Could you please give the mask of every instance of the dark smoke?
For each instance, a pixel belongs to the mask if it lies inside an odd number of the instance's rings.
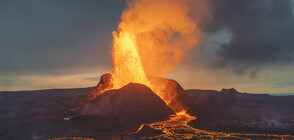
[[[211,8],[213,11],[213,21],[205,24],[204,30],[208,34],[214,34],[222,30],[228,30],[232,35],[231,40],[227,43],[219,44],[219,48],[216,52],[218,58],[217,61],[212,62],[214,66],[217,66],[223,68],[228,67],[234,69],[236,73],[241,74],[249,72],[249,77],[255,77],[259,69],[266,65],[285,64],[292,64],[294,61],[294,24],[293,3],[289,0],[237,0],[223,0],[221,1],[211,1]]]

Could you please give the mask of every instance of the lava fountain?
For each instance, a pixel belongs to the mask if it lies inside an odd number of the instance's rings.
[[[113,61],[113,68],[112,79],[113,89],[118,89],[131,82],[143,84],[147,86],[151,89],[168,104],[170,103],[173,96],[163,90],[166,85],[150,80],[149,76],[165,77],[177,67],[185,52],[196,46],[199,40],[200,32],[198,25],[200,20],[203,16],[205,5],[201,0],[196,3],[191,0],[180,0],[176,1],[166,0],[132,0],[134,1],[129,1],[126,9],[123,13],[117,31],[113,31],[113,47],[112,51]]]

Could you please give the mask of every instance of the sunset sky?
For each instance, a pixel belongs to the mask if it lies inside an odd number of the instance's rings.
[[[116,30],[122,13],[127,3],[123,0],[89,0],[85,1],[79,0],[64,1],[56,0],[32,0],[20,1],[1,0],[0,5],[0,90],[28,90],[58,88],[74,88],[95,86],[98,82],[101,74],[111,72],[112,67],[111,58],[112,32]],[[225,0],[219,1],[211,0],[209,4],[210,8],[211,20],[205,21],[199,26],[202,30],[200,43],[187,53],[177,69],[168,75],[168,78],[172,78],[179,82],[185,89],[210,89],[235,88],[241,92],[262,93],[294,93],[294,0]]]

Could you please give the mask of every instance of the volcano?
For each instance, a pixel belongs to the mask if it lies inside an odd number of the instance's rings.
[[[167,104],[155,93],[148,87],[144,85],[136,83],[130,83],[119,89],[112,89],[112,75],[107,73],[102,75],[99,82],[94,90],[93,90],[85,96],[75,105],[66,113],[65,119],[68,120],[74,118],[80,118],[78,117],[86,118],[90,117],[91,118],[102,118],[106,120],[120,124],[126,122],[135,126],[141,124],[154,122],[162,120],[166,120],[170,115],[174,115],[175,113],[187,108],[184,101],[187,101],[187,97],[183,88],[174,80],[162,78],[153,77],[149,77],[149,78],[153,85],[160,84],[165,86],[160,87],[165,96],[170,96],[167,98],[171,98],[171,102]]]
[[[168,107],[172,109],[173,111],[178,112],[182,110],[186,110],[188,108],[187,107],[185,103],[187,102],[187,97],[184,90],[180,85],[179,83],[174,80],[169,79],[165,78],[151,77],[152,76],[148,77],[150,81],[155,87],[158,86],[158,88],[162,94],[162,98],[169,98],[171,102],[167,103],[166,103]],[[95,99],[101,94],[105,91],[106,91],[113,88],[112,79],[112,75],[108,73],[106,73],[101,76],[100,80],[95,89],[85,96],[79,103],[72,107],[71,111],[79,110],[84,104],[90,102]],[[137,95],[141,93],[137,93],[137,91],[133,90],[130,92],[136,92]],[[138,89],[139,91],[142,89]]]
[[[151,89],[144,85],[135,83],[131,83],[119,89],[107,91],[101,94],[91,101],[84,104],[83,105],[79,112],[82,115],[92,115],[97,116],[120,123],[126,122],[139,124],[148,123],[161,120],[168,119],[168,116],[175,114],[173,110],[168,107],[163,100],[154,93]]]

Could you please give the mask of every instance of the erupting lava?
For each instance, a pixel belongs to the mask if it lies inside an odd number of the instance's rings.
[[[144,84],[150,88],[168,104],[171,102],[172,97],[169,93],[163,92],[163,85],[151,83],[153,82],[147,76],[157,76],[164,77],[174,69],[179,63],[185,52],[193,47],[198,43],[200,32],[200,30],[197,26],[203,10],[203,3],[200,2],[196,3],[189,0],[178,1],[162,0],[136,0],[132,1],[128,1],[128,8],[123,12],[121,21],[118,27],[118,31],[113,32],[113,48],[112,52],[113,60],[113,66],[112,81],[114,89],[120,88],[130,82]],[[193,8],[191,5],[193,2]]]
[[[131,82],[143,84],[149,87],[150,88],[152,87],[149,81],[148,80],[142,65],[141,59],[136,45],[135,36],[132,34],[127,33],[129,32],[121,32],[118,34],[117,32],[113,32],[113,36],[114,40],[113,45],[113,53],[114,73],[112,77],[113,88],[120,88],[127,84]]]

